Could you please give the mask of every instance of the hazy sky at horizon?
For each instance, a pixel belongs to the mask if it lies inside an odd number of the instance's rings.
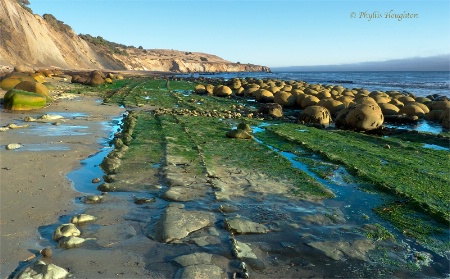
[[[77,34],[89,34],[102,37],[110,41],[127,45],[141,46],[147,49],[172,49],[184,51],[203,52],[216,55],[233,62],[250,63],[272,67],[340,64],[438,55],[450,53],[450,0],[422,0],[416,1],[394,0],[182,0],[30,0],[30,7],[35,14],[41,15],[48,13],[72,27]],[[405,18],[400,21],[395,18],[386,18],[386,13],[396,14],[417,14],[418,18]],[[370,19],[370,16],[381,17]]]

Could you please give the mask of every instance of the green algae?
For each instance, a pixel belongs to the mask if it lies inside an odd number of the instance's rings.
[[[448,222],[449,218],[448,205],[450,201],[450,176],[449,170],[446,166],[449,152],[422,148],[411,142],[407,142],[396,139],[373,136],[349,131],[329,130],[322,130],[310,127],[303,127],[297,124],[286,124],[267,127],[266,131],[270,136],[261,135],[269,144],[276,143],[277,138],[297,143],[299,147],[305,148],[312,151],[327,160],[343,165],[352,173],[377,186],[382,190],[392,193],[400,197],[408,199],[422,210],[429,213],[444,222]],[[307,129],[309,132],[300,132],[299,129]],[[391,148],[386,148],[387,144]]]

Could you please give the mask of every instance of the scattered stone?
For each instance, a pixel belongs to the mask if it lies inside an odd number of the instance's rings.
[[[213,214],[209,212],[197,211],[190,211],[184,210],[184,205],[180,204],[172,204],[174,203],[168,205],[165,212],[161,218],[159,223],[159,227],[157,233],[157,239],[165,243],[174,241],[182,239],[187,236],[192,232],[199,230],[205,227],[209,226],[215,222],[215,219]]]
[[[134,203],[137,204],[143,204],[147,203],[156,202],[156,200],[153,196],[153,198],[139,198],[135,196],[133,196]]]
[[[9,128],[7,127],[0,127],[0,132],[3,132],[9,130]]]
[[[101,179],[99,178],[94,178],[92,181],[92,183],[100,183],[101,181]]]
[[[74,216],[70,219],[70,223],[75,224],[80,224],[96,220],[97,218],[94,216],[86,214],[79,214],[75,216]]]
[[[32,122],[36,121],[36,119],[32,117],[28,116],[27,115],[24,119],[25,122]]]
[[[97,187],[97,191],[98,190],[102,192],[113,192],[115,189],[115,187],[113,187],[108,183],[104,183],[100,185]]]
[[[68,236],[70,237],[65,237],[61,238],[58,242],[58,247],[61,248],[66,249],[75,248],[80,246],[85,242],[89,240],[96,240],[93,238],[83,238],[75,236]]]
[[[219,211],[223,212],[224,213],[231,213],[239,211],[239,208],[236,206],[223,204],[219,206]]]
[[[48,247],[45,248],[40,251],[40,254],[47,258],[50,257],[52,257],[52,249]]]
[[[231,231],[236,234],[250,234],[254,233],[256,234],[261,233],[265,233],[269,232],[269,230],[265,225],[254,222],[244,219],[240,217],[235,217],[237,218],[225,219],[224,224],[225,222],[225,228],[229,231]]]
[[[247,131],[239,129],[234,129],[227,132],[226,135],[229,138],[248,139],[253,139],[253,136],[248,133]]]
[[[56,279],[61,279],[66,278],[69,274],[69,272],[62,268],[53,264],[47,264],[42,261],[35,261],[29,265],[22,271],[17,274],[14,278],[17,279],[41,278],[45,279],[49,278]]]
[[[17,143],[14,143],[6,145],[5,149],[8,150],[13,150],[21,148],[22,145]]]
[[[82,197],[81,200],[84,203],[88,204],[92,204],[99,203],[103,201],[103,196],[99,195],[94,195],[90,196]]]
[[[382,147],[386,149],[391,149],[391,146],[388,144],[386,144]]]
[[[78,236],[81,234],[80,232],[74,224],[70,223],[68,224],[63,224],[57,227],[54,232],[52,236],[52,238],[54,241],[58,241],[62,238],[65,237],[74,236]]]
[[[30,124],[26,124],[21,126],[19,125],[17,125],[13,123],[7,125],[5,126],[11,129],[16,129],[25,128],[30,126]]]
[[[60,115],[45,114],[39,117],[38,118],[38,119],[43,120],[54,120],[63,119],[64,117]]]
[[[252,133],[253,131],[250,125],[246,123],[240,123],[237,127],[237,129],[243,130],[249,133]]]

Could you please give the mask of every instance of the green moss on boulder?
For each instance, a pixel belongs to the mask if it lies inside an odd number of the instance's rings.
[[[30,110],[43,108],[46,104],[46,98],[43,96],[36,93],[15,89],[11,89],[5,94],[4,99],[4,105],[5,109],[14,110]]]

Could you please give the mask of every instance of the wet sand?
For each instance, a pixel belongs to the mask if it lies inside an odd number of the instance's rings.
[[[39,228],[50,224],[57,223],[59,218],[76,210],[77,205],[73,201],[80,194],[74,191],[71,183],[66,176],[70,171],[80,166],[80,161],[94,153],[98,152],[100,138],[109,137],[110,131],[105,126],[105,122],[110,122],[112,118],[120,116],[124,110],[116,106],[102,106],[97,97],[87,96],[80,96],[72,100],[66,99],[57,100],[49,107],[39,110],[24,112],[7,112],[2,109],[0,116],[0,127],[13,123],[20,125],[31,124],[26,128],[8,130],[0,133],[0,244],[1,258],[0,278],[7,278],[17,267],[19,262],[31,257],[38,251],[43,248]],[[59,127],[49,123],[23,122],[26,115],[36,118],[44,114],[60,114],[66,117]],[[11,143],[21,143],[22,147],[16,150],[6,150],[4,146]],[[68,82],[61,82],[58,86],[71,86]],[[80,117],[74,117],[74,113],[81,113]],[[0,91],[0,98],[4,95],[5,91]],[[52,132],[63,129],[62,133]],[[55,78],[52,82],[61,79]]]

